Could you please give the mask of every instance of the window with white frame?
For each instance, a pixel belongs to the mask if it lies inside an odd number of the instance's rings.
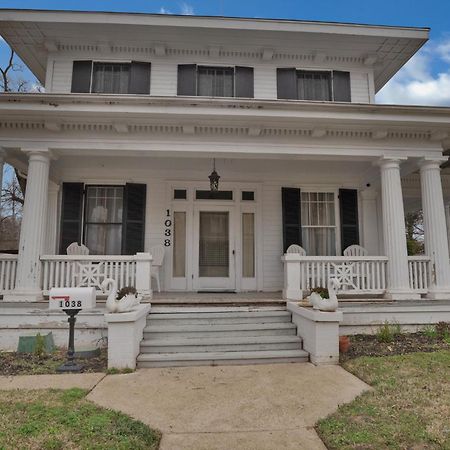
[[[332,192],[301,192],[301,210],[302,232],[302,245],[305,249],[308,255],[315,256],[331,256],[336,255],[336,233],[335,194]]]
[[[85,241],[91,254],[110,255],[121,254],[122,234],[123,196],[123,187],[119,186],[89,186],[86,188]]]

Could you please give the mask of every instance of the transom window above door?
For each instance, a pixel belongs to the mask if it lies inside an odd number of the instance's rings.
[[[234,67],[220,66],[204,66],[192,64],[183,64],[178,66],[178,95],[193,96],[218,97],[239,97],[254,98],[254,93],[253,67],[238,66]]]

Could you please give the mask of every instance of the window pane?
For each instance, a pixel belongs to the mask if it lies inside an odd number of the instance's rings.
[[[255,242],[254,219],[254,213],[243,213],[242,216],[242,276],[251,278],[255,277]]]
[[[335,235],[336,231],[335,228],[316,227],[312,228],[302,227],[302,239],[303,245],[308,255],[315,256],[334,256],[336,253],[336,248]]]
[[[92,92],[99,93],[115,93],[124,94],[128,93],[130,67],[130,63],[94,63],[93,75]]]
[[[87,192],[87,215],[86,222],[103,223],[122,223],[123,205],[123,187],[88,187]]]
[[[331,100],[331,76],[329,72],[299,71],[298,70],[297,75],[298,98],[302,100],[306,100],[327,101]]]
[[[85,220],[86,224],[86,244],[89,249],[91,254],[121,254],[122,234],[123,196],[123,188],[111,186],[91,186],[87,188],[86,199],[86,216]]]
[[[186,212],[174,212],[174,221],[173,228],[174,232],[173,239],[173,277],[185,277],[186,253]]]
[[[230,68],[216,67],[198,67],[197,83],[198,85],[198,95],[201,96],[226,97],[234,97],[234,69]]]
[[[121,243],[122,225],[110,224],[88,224],[86,228],[86,244],[90,251],[90,254],[99,255],[114,255],[121,254]]]
[[[200,212],[200,227],[199,256],[199,277],[229,277],[229,212]]]

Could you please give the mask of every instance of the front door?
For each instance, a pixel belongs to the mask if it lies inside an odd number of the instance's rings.
[[[235,257],[233,223],[233,208],[229,207],[214,206],[199,206],[196,210],[194,216],[194,289],[199,290],[211,290],[216,291],[227,290],[235,290]]]

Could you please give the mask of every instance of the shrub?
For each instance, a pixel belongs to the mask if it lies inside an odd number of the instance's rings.
[[[387,320],[385,323],[378,328],[376,335],[379,342],[389,343],[394,341],[395,337],[401,334],[401,328],[399,324],[398,323],[390,324]]]
[[[438,322],[435,327],[436,333],[438,338],[447,341],[450,339],[450,323],[448,322]]]
[[[436,339],[438,336],[438,334],[435,326],[431,325],[426,325],[422,330],[423,333],[430,339]]]
[[[134,287],[130,286],[126,286],[121,289],[120,290],[117,295],[117,299],[119,300],[129,294],[135,295],[135,296],[137,295],[137,291]]]
[[[316,287],[311,289],[311,293],[315,292],[315,293],[319,294],[322,298],[324,298],[328,299],[329,297],[329,293],[327,288],[321,287]]]

